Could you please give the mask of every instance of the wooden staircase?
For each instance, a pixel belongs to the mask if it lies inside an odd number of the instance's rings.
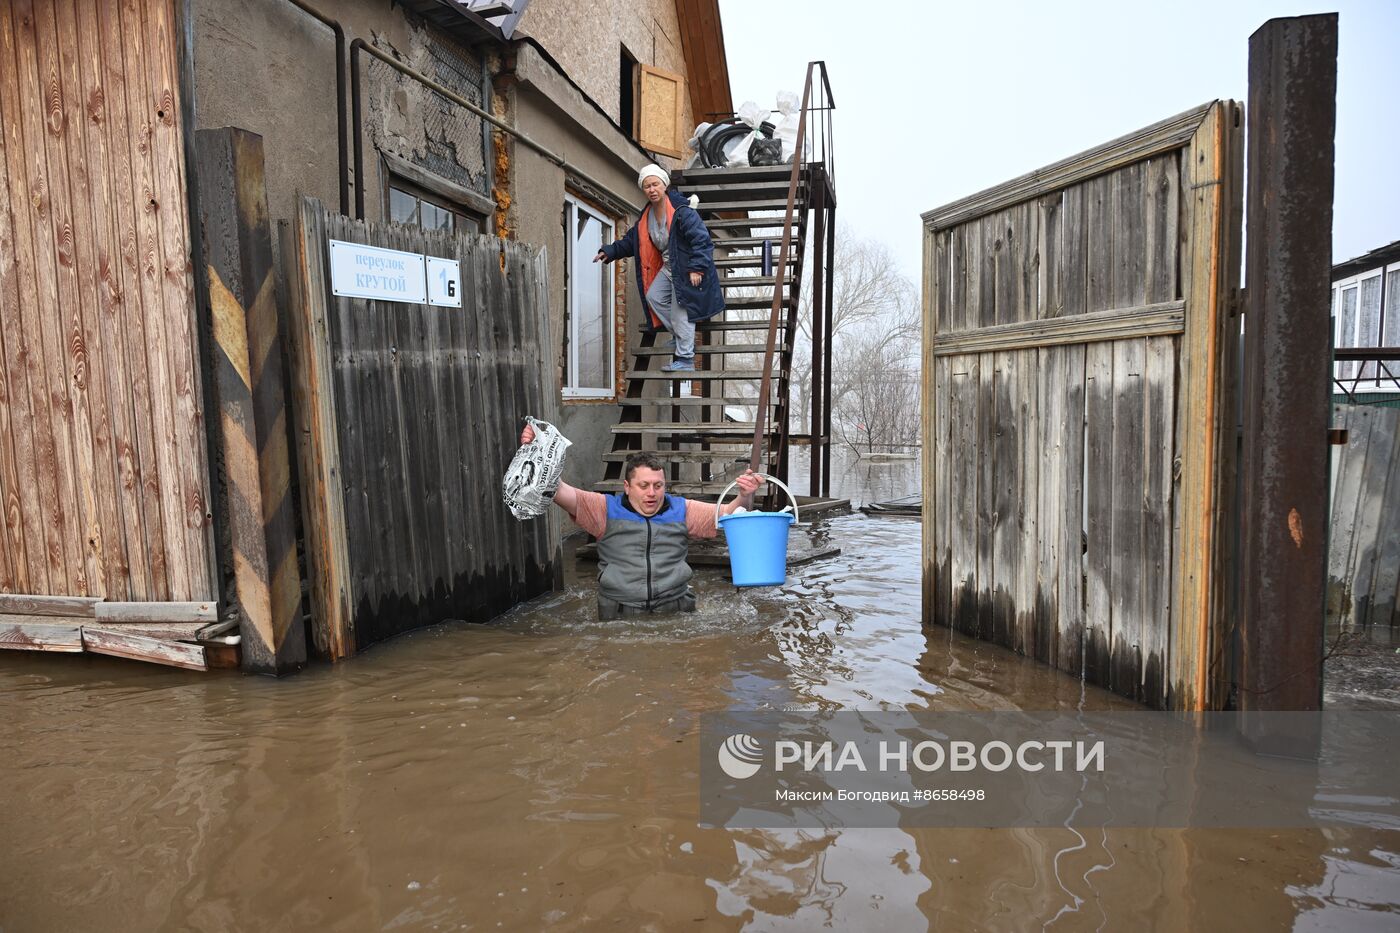
[[[700,196],[699,211],[714,240],[716,263],[726,299],[725,312],[696,326],[696,372],[671,373],[660,370],[672,358],[668,333],[641,334],[629,350],[631,365],[610,452],[604,455],[606,477],[592,488],[607,492],[621,490],[624,461],[632,453],[649,450],[671,466],[668,489],[680,495],[717,496],[748,465],[756,423],[755,419],[775,282],[771,267],[778,263],[792,169],[791,165],[729,169],[692,169],[672,176],[681,193]],[[792,234],[774,357],[769,411],[762,446],[762,471],[788,481],[790,375],[810,209],[809,184],[814,174],[822,184],[826,176],[804,165],[793,210]],[[770,269],[764,270],[764,243],[771,243]]]

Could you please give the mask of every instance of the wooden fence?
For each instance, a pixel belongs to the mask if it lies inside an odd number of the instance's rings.
[[[923,483],[925,620],[1005,645],[1154,707],[1203,708],[1223,700],[1210,674],[1223,673],[1224,509],[1219,494],[1233,466],[1233,392],[1238,326],[1231,301],[1239,267],[1242,156],[1240,106],[1217,101],[925,215],[924,437],[931,439]]]
[[[1400,409],[1386,407],[1337,405],[1334,426],[1348,430],[1348,443],[1334,455],[1331,524],[1328,561],[1328,629],[1362,630],[1385,643],[1400,639],[1400,614],[1397,610],[1400,586]]]
[[[289,324],[298,453],[317,649],[335,659],[401,631],[449,619],[485,621],[555,586],[559,572],[557,538],[548,519],[517,522],[502,503],[501,484],[527,413],[553,420],[557,406],[553,361],[544,357],[549,338],[546,261],[542,250],[490,237],[436,233],[351,220],[305,198],[293,228],[284,223],[281,238],[292,306]],[[330,239],[453,259],[461,264],[462,308],[335,297],[332,292],[328,253]]]
[[[95,597],[111,602],[208,601],[216,597],[206,448],[191,273],[175,10],[171,0],[59,3],[0,0],[0,318],[0,533],[0,592],[57,597]]]

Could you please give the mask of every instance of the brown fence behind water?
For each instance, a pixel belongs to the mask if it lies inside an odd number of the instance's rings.
[[[1330,630],[1362,631],[1384,644],[1400,640],[1400,527],[1400,408],[1364,405],[1336,405],[1333,426],[1348,430],[1348,443],[1334,454],[1331,524],[1328,561],[1328,622]]]
[[[291,278],[289,335],[316,646],[334,659],[399,632],[449,619],[483,622],[556,585],[559,547],[549,517],[517,522],[502,503],[501,484],[526,413],[554,421],[557,394],[545,348],[556,345],[549,339],[546,260],[542,250],[492,237],[439,233],[351,220],[304,198],[294,230],[283,227],[284,266]],[[327,243],[332,239],[456,260],[461,266],[462,308],[336,297],[332,292]]]
[[[1230,306],[1239,267],[1242,156],[1240,107],[1217,101],[925,215],[924,559],[926,620],[1004,645],[1154,707],[1200,708],[1223,701],[1210,676],[1224,671],[1222,560],[1227,559],[1224,490],[1233,459],[1232,387],[1238,322]]]

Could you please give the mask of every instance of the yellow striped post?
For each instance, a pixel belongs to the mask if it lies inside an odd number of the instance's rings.
[[[298,569],[281,356],[261,136],[235,127],[197,131],[195,143],[198,193],[211,335],[212,384],[219,421],[215,496],[220,499],[219,547],[226,602],[236,608],[241,638],[242,667],[247,671],[278,674],[299,668],[306,660],[305,630],[301,620],[301,583]]]

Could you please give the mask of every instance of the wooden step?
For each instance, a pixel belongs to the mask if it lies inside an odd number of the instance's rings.
[[[770,288],[776,285],[776,276],[758,276],[746,275],[725,277],[720,284],[725,288],[749,287],[760,288]],[[792,276],[784,276],[784,286],[791,285],[794,280]]]
[[[773,297],[771,292],[767,294],[745,297],[732,296],[726,297],[726,307],[733,310],[750,309],[771,309],[773,302]],[[792,292],[787,292],[779,307],[788,308],[795,300]],[[766,321],[763,326],[767,326]]]
[[[685,406],[689,407],[704,406],[720,407],[725,406],[757,406],[757,397],[717,396],[712,397],[700,396],[681,396],[676,398],[660,397],[634,398],[621,398],[615,403],[623,407],[639,407],[652,405],[663,406]],[[780,400],[775,397],[770,397],[769,406],[774,407],[780,404]]]
[[[604,453],[602,460],[608,462],[624,462],[631,456],[638,453],[650,454],[664,461],[712,463],[722,462],[727,463],[748,463],[750,456],[750,447],[746,442],[743,447],[733,446],[726,450],[699,451],[695,450],[674,451],[670,450],[618,451]],[[736,440],[735,445],[741,443]]]
[[[761,379],[763,374],[761,370],[706,370],[667,372],[663,371],[647,371],[631,370],[625,374],[627,379],[682,381],[720,381]]]
[[[761,268],[763,264],[763,257],[759,254],[746,254],[742,255],[719,258],[714,259],[716,267],[722,270],[727,269]],[[787,258],[787,263],[791,265],[795,264],[799,258],[795,251],[790,250],[790,254]],[[779,249],[775,245],[771,261],[775,266],[778,261],[778,255]]]
[[[714,238],[715,248],[724,249],[751,249],[760,248],[764,242],[772,242],[775,258],[781,247],[781,230],[779,229],[774,235],[766,237],[752,237]],[[793,241],[794,246],[790,246],[790,252],[795,252],[795,245],[798,239],[794,234]],[[713,222],[710,226],[714,226]]]
[[[684,196],[695,195],[700,198],[700,208],[704,209],[709,201],[764,200],[781,200],[785,206],[790,182],[785,178],[781,180],[736,182],[724,184],[687,185],[683,192]],[[805,185],[799,184],[797,195],[798,203],[806,202],[808,193]]]
[[[781,237],[781,231],[784,225],[784,215],[742,218],[722,219],[712,219],[706,221],[706,227],[714,229],[774,229],[778,231],[777,236]],[[794,239],[798,218],[794,217]]]
[[[612,434],[632,434],[651,433],[671,435],[707,435],[711,436],[752,437],[756,424],[752,422],[639,422],[621,423],[611,426]]]
[[[761,320],[741,320],[707,321],[697,323],[697,332],[714,332],[768,330],[769,326],[769,320],[765,318]],[[778,324],[780,331],[785,328],[787,321],[786,317],[780,317]],[[767,301],[767,306],[771,308],[771,297]]]
[[[782,198],[770,197],[751,200],[731,200],[707,202],[702,200],[697,210],[702,214],[726,213],[736,211],[785,211],[788,203],[785,193]],[[798,212],[806,209],[805,201],[799,198],[794,209],[794,217],[798,217]]]
[[[778,179],[789,180],[791,173],[791,163],[772,166],[743,166],[728,168],[693,167],[671,173],[673,181],[676,185],[720,184],[761,180],[765,181]],[[799,179],[806,180],[810,175],[810,168],[801,168],[799,172]]]
[[[764,353],[766,349],[766,343],[759,344],[696,345],[696,356],[703,356],[723,354]],[[636,356],[648,356],[669,355],[674,351],[671,345],[656,347],[641,347],[633,349],[632,353]],[[778,352],[786,349],[786,345],[781,345],[777,347]]]

